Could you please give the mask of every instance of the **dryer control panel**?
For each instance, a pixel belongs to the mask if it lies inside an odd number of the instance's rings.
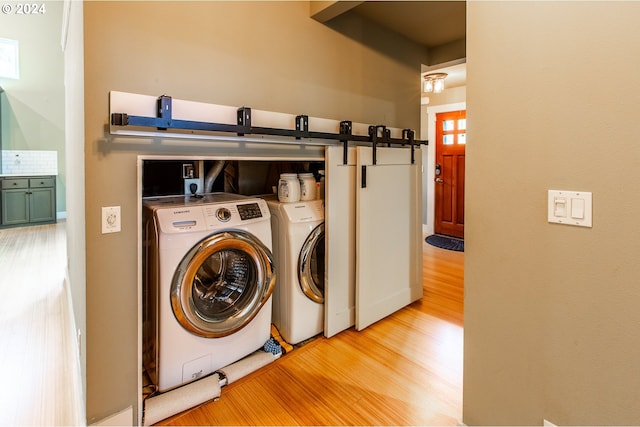
[[[286,212],[289,222],[294,223],[308,222],[322,220],[324,219],[324,208],[322,200],[314,200],[312,201],[308,201],[293,203],[283,203],[281,208]]]

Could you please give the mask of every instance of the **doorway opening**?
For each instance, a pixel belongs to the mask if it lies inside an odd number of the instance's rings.
[[[462,110],[436,113],[435,167],[434,171],[435,177],[435,196],[434,207],[435,211],[434,226],[435,233],[460,238],[464,238],[464,215],[465,165],[466,131],[466,111]]]

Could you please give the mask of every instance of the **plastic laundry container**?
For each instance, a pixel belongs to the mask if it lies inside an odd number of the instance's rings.
[[[317,194],[316,183],[313,173],[298,173],[298,179],[300,183],[300,200],[305,201],[314,200]]]
[[[298,179],[297,174],[293,173],[285,173],[280,175],[278,186],[278,197],[279,201],[287,203],[294,202],[298,202],[300,199],[300,183]]]

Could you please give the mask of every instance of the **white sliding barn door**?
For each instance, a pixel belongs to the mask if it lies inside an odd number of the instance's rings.
[[[377,163],[373,165],[373,149],[369,147],[357,147],[356,185],[356,262],[357,268],[356,291],[356,329],[361,330],[416,300],[422,296],[421,217],[421,150],[415,150],[415,163],[411,164],[411,150],[407,148],[377,148]]]
[[[372,149],[368,147],[349,147],[346,165],[343,158],[343,146],[332,146],[326,148],[325,159],[326,178],[325,191],[325,238],[326,250],[324,335],[330,337],[354,325],[360,330],[418,299],[422,296],[422,236],[421,213],[421,150],[415,150],[415,164],[410,164],[411,153],[409,148],[377,148],[377,165],[372,166]],[[367,188],[361,188],[362,178],[362,166],[366,166]]]
[[[355,226],[356,204],[355,188],[356,176],[356,148],[351,146],[348,150],[348,162],[344,165],[343,152],[343,147],[339,146],[326,147],[325,156],[326,179],[325,184],[325,243],[326,247],[325,286],[325,302],[324,335],[330,337],[354,325],[355,319],[355,277],[356,273],[355,254]]]

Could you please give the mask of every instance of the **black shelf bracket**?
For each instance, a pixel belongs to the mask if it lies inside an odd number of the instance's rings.
[[[428,145],[428,141],[414,140],[414,130],[404,129],[402,133],[402,138],[391,138],[391,130],[384,125],[369,126],[369,135],[353,135],[352,122],[347,120],[340,122],[339,133],[315,132],[309,130],[309,117],[305,115],[298,115],[295,119],[295,129],[284,129],[252,126],[251,107],[240,107],[237,111],[237,124],[229,124],[183,120],[175,120],[172,116],[172,97],[164,95],[157,98],[157,106],[156,117],[137,116],[124,113],[111,113],[110,122],[112,126],[124,127],[129,126],[155,128],[162,131],[170,129],[210,132],[233,133],[239,136],[252,135],[268,135],[290,137],[300,140],[303,138],[340,141],[343,145],[343,161],[346,166],[348,159],[348,142],[371,143],[373,147],[373,164],[376,164],[376,150],[378,144],[397,145],[403,147],[409,144],[411,148],[412,164],[414,160],[414,149],[416,145],[424,144]]]

